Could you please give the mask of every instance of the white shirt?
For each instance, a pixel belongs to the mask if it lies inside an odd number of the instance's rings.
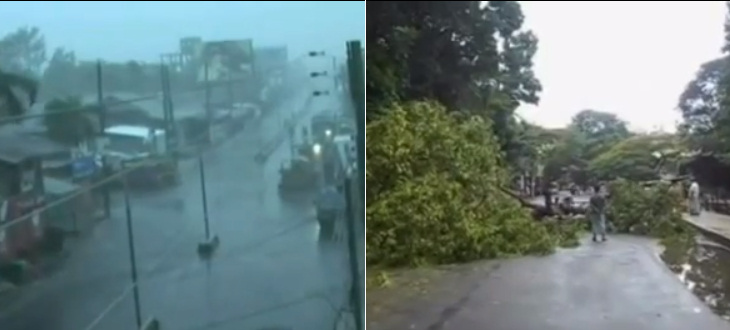
[[[697,182],[693,182],[690,186],[689,191],[689,195],[693,197],[698,197],[700,193],[700,188]]]

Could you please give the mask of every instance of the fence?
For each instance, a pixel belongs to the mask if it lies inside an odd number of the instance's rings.
[[[11,282],[12,291],[0,293],[0,329],[128,329],[133,328],[210,329],[225,325],[237,328],[286,327],[328,329],[350,311],[352,275],[347,266],[353,255],[347,253],[350,236],[338,234],[339,239],[320,241],[311,204],[282,200],[278,194],[279,164],[289,157],[288,148],[272,148],[265,162],[255,161],[260,146],[280,136],[285,121],[305,123],[311,110],[336,106],[336,98],[320,91],[300,90],[278,105],[258,114],[232,105],[238,102],[229,96],[227,113],[216,106],[214,94],[229,95],[232,88],[244,88],[244,82],[202,86],[172,94],[168,70],[161,68],[161,93],[128,99],[110,99],[111,92],[103,90],[103,66],[98,65],[98,108],[75,109],[1,119],[3,123],[75,113],[94,118],[96,134],[83,143],[65,178],[53,165],[68,148],[26,132],[0,135],[0,172],[15,175],[0,207],[0,281]],[[309,110],[301,106],[312,94],[320,95],[308,102]],[[144,132],[136,132],[129,126],[148,126]],[[17,143],[9,143],[10,136],[22,136]],[[97,158],[96,150],[112,150]],[[203,128],[196,127],[196,121],[204,121]]]

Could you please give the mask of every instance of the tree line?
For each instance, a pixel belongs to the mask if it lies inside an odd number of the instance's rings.
[[[45,112],[62,112],[85,108],[92,111],[96,106],[94,97],[97,92],[97,60],[80,60],[73,51],[61,47],[54,49],[50,55],[42,31],[36,27],[22,27],[0,38],[0,106],[0,116],[15,116],[24,114],[38,101],[43,102]],[[118,62],[105,62],[102,65],[103,90],[107,96],[122,93],[149,95],[161,91],[160,65],[136,61]],[[44,123],[48,130],[48,136],[59,142],[74,144],[94,134],[93,122],[88,113],[60,113],[45,118]],[[191,64],[178,71],[171,72],[170,82],[178,88],[192,88],[195,84],[197,68]]]
[[[369,266],[395,266],[456,262],[526,253],[547,253],[557,246],[575,244],[583,223],[539,221],[511,193],[517,176],[527,173],[536,174],[540,166],[544,182],[578,183],[585,185],[605,181],[615,182],[617,201],[611,212],[623,219],[618,222],[621,231],[661,235],[667,232],[685,232],[672,190],[662,184],[646,191],[637,182],[656,180],[666,173],[677,174],[673,166],[686,146],[684,135],[658,133],[638,134],[630,132],[625,121],[613,114],[593,109],[581,110],[564,129],[547,129],[520,119],[514,114],[520,104],[538,104],[542,87],[532,68],[539,41],[534,33],[523,28],[524,16],[518,1],[387,1],[368,4],[367,45],[367,225],[367,256]],[[641,214],[655,214],[656,219],[647,223]],[[656,203],[633,203],[632,197]]]

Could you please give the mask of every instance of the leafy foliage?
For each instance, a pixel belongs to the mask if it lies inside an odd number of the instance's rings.
[[[92,118],[94,112],[98,111],[97,105],[84,105],[79,98],[70,97],[63,99],[55,99],[46,103],[45,110],[48,115],[44,117],[44,123],[47,128],[47,133],[50,138],[59,142],[74,145],[86,140],[94,135],[96,130]]]
[[[497,188],[507,183],[507,170],[500,164],[497,141],[491,133],[489,123],[478,117],[463,120],[448,114],[444,107],[434,103],[415,102],[389,108],[382,117],[368,124],[367,157],[367,251],[368,263],[393,266],[429,263],[448,263],[515,254],[549,252],[558,242],[560,235],[551,235],[546,226],[532,220],[529,212]]]
[[[530,31],[521,30],[524,18],[518,1],[455,1],[445,2],[411,1],[385,1],[368,4],[367,45],[367,99],[370,121],[384,111],[392,101],[434,100],[445,106],[448,110],[480,115],[495,123],[491,128],[499,139],[500,148],[511,165],[519,159],[519,125],[512,115],[521,102],[537,103],[542,88],[532,69],[532,59],[537,50],[537,37]]]
[[[571,129],[575,132],[583,137],[584,141],[583,150],[584,159],[589,160],[594,158],[618,142],[630,136],[630,134],[624,121],[618,118],[615,114],[593,110],[583,110],[574,116],[571,123]]]
[[[688,224],[682,219],[682,211],[683,199],[681,195],[681,188],[663,183],[659,183],[650,187],[646,187],[634,182],[623,180],[617,180],[611,184],[610,189],[612,195],[608,210],[608,216],[613,222],[619,232],[652,236],[660,238],[668,238],[685,235],[691,235],[692,231]]]
[[[726,15],[725,30],[725,44],[722,49],[724,56],[707,62],[701,65],[694,79],[688,83],[680,97],[678,107],[682,114],[683,122],[678,126],[680,131],[692,149],[719,154],[728,154],[730,150],[730,88],[730,73],[728,69],[730,46],[730,15]],[[727,9],[730,10],[730,3]]]
[[[545,150],[543,177],[549,182],[555,181],[564,182],[571,182],[581,185],[587,185],[600,178],[615,176],[609,165],[615,165],[612,156],[606,154],[631,135],[627,128],[626,123],[614,114],[593,110],[583,110],[574,116],[569,126],[565,129],[560,131],[557,138],[553,138],[550,147]],[[591,167],[591,164],[600,159],[599,165]]]
[[[74,52],[63,48],[56,48],[49,59],[47,55],[47,49],[44,37],[41,30],[36,27],[23,27],[12,32],[0,39],[0,72],[39,81],[42,86],[40,90],[40,98],[44,100],[74,96],[81,96],[96,93],[97,89],[97,61],[79,61]],[[159,64],[153,64],[134,61],[126,62],[106,62],[103,66],[103,82],[106,92],[149,94],[160,90],[161,85]],[[187,89],[192,87],[196,84],[197,64],[191,61],[179,71],[171,70],[171,81],[174,86]],[[17,104],[11,104],[13,113],[18,109]]]
[[[590,161],[588,167],[591,174],[601,180],[612,180],[618,178],[622,178],[637,181],[643,181],[659,179],[659,158],[655,155],[662,155],[675,152],[680,148],[678,141],[671,135],[639,135],[619,142],[606,151]]]
[[[46,61],[46,47],[45,40],[39,28],[35,27],[22,27],[0,39],[0,69],[10,72],[34,78],[39,78],[42,72],[42,68]]]

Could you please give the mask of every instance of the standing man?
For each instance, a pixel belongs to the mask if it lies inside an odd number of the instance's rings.
[[[699,216],[701,211],[700,188],[697,182],[693,179],[688,191],[689,207],[689,211],[690,215],[695,216]]]
[[[600,236],[602,242],[606,242],[606,217],[605,213],[606,205],[606,199],[601,192],[601,185],[596,184],[594,188],[594,192],[589,201],[588,217],[591,222],[592,238],[593,242],[598,242],[598,236]]]

